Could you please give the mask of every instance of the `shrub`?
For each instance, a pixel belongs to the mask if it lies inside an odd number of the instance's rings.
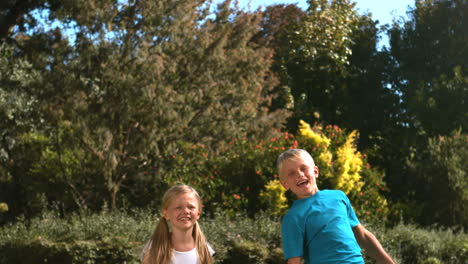
[[[281,185],[279,180],[275,179],[275,180],[270,181],[265,185],[265,190],[260,192],[260,201],[264,204],[268,205],[267,209],[266,211],[275,216],[283,216],[286,212],[288,208],[288,202],[285,193],[285,189]]]
[[[468,257],[468,235],[462,232],[458,232],[448,229],[438,229],[440,228],[424,229],[418,228],[412,225],[403,225],[401,224],[386,231],[383,241],[385,247],[391,252],[401,258],[401,263],[422,263],[426,261],[428,263],[436,263],[435,260],[438,260],[443,263],[460,264],[464,263]]]
[[[218,211],[210,218],[202,220],[200,224],[207,238],[212,245],[216,252],[216,260],[222,263],[225,261],[229,262],[233,254],[245,254],[246,250],[251,246],[260,245],[268,249],[269,255],[265,258],[272,260],[277,259],[278,252],[274,250],[281,247],[280,224],[279,219],[273,219],[270,215],[263,213],[258,213],[253,219],[240,214],[231,217],[222,211]],[[235,245],[236,250],[231,250]]]
[[[254,264],[255,263],[265,263],[269,253],[267,247],[260,243],[246,240],[240,240],[238,241],[234,241],[229,252],[227,261],[223,262],[227,264],[243,263],[247,264],[250,263]]]
[[[455,131],[452,135],[430,138],[427,145],[419,154],[414,156],[408,163],[410,170],[415,180],[414,187],[415,201],[421,205],[421,212],[417,219],[419,223],[427,225],[435,223],[446,226],[460,226],[466,229],[468,228],[468,165],[466,161],[468,158],[468,135]]]
[[[18,241],[15,243],[7,243],[2,245],[2,256],[0,256],[0,263],[15,263],[19,264],[36,263],[59,263],[64,264],[73,263],[94,264],[129,263],[138,263],[135,252],[135,247],[138,243],[120,240],[106,241],[87,241],[59,242],[49,241],[42,238],[29,241]]]
[[[142,247],[151,235],[158,215],[149,211],[135,211],[124,213],[81,215],[71,215],[62,219],[52,212],[31,220],[19,219],[16,223],[3,226],[0,230],[0,264],[20,263],[47,263],[51,264],[84,263],[137,263]],[[285,264],[281,248],[280,220],[264,213],[259,213],[253,219],[240,214],[230,218],[225,212],[219,211],[209,216],[204,214],[199,222],[209,242],[216,252],[215,259],[216,263],[250,263]],[[423,229],[410,225],[401,224],[391,229],[386,229],[381,225],[365,225],[377,236],[384,247],[398,263],[405,264],[437,263],[464,264],[468,256],[468,237],[466,233],[445,229]],[[366,263],[375,263],[366,256]]]

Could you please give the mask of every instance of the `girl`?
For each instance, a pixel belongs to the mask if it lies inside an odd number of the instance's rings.
[[[142,253],[142,264],[177,264],[181,263],[188,264],[213,264],[212,256],[214,253],[213,249],[209,246],[201,230],[197,221],[200,217],[202,204],[200,196],[195,189],[187,185],[181,184],[177,184],[166,191],[163,197],[162,204],[162,216],[159,221],[150,240],[145,246]]]

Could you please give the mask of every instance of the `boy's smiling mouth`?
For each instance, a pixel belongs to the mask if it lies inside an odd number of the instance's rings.
[[[296,186],[300,187],[305,185],[308,184],[309,181],[305,179],[303,180],[301,180],[296,183]]]

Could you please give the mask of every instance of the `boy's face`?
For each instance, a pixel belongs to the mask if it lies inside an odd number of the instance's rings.
[[[301,154],[300,157],[295,158],[284,161],[280,172],[281,178],[281,183],[283,187],[290,190],[297,195],[298,199],[306,198],[313,195],[318,192],[318,188],[316,183],[316,179],[318,176],[319,171],[317,166],[315,166],[311,157],[303,154]]]

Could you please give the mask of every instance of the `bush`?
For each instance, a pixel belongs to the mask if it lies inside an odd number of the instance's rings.
[[[60,263],[65,264],[72,263],[101,264],[124,263],[139,263],[135,250],[136,246],[141,244],[124,240],[104,241],[85,241],[63,242],[55,242],[39,238],[31,241],[18,241],[14,243],[7,243],[2,245],[2,256],[0,256],[0,263],[15,263],[20,264],[39,263]]]
[[[412,225],[405,225],[401,224],[386,231],[384,236],[381,240],[385,247],[392,255],[397,256],[401,259],[401,263],[437,263],[436,260],[442,263],[459,264],[464,264],[468,258],[468,234],[461,232],[456,232],[452,230],[435,228],[429,229],[422,229]]]
[[[416,219],[420,224],[429,225],[436,223],[447,227],[456,226],[468,229],[468,164],[466,161],[468,158],[468,134],[463,134],[458,131],[449,136],[442,136],[430,138],[424,149],[408,161],[410,172],[413,176],[414,180],[413,184],[415,196],[415,202],[421,205],[420,215]]]
[[[51,264],[84,263],[137,263],[143,246],[151,235],[158,215],[150,211],[137,211],[124,213],[81,215],[73,215],[63,218],[51,213],[30,220],[20,219],[15,223],[3,226],[0,230],[0,264],[21,263],[47,263]],[[262,212],[251,218],[239,214],[233,217],[219,211],[211,215],[203,215],[200,221],[201,227],[210,243],[216,252],[215,259],[216,263],[232,263],[285,264],[281,247],[280,220]],[[468,256],[468,237],[466,233],[445,229],[423,229],[410,225],[401,224],[391,229],[386,229],[382,226],[366,225],[379,239],[383,246],[399,264],[435,264],[439,263],[456,264],[464,264]],[[376,263],[371,260],[365,255],[366,263]]]
[[[265,263],[269,253],[267,247],[260,243],[246,240],[240,240],[233,242],[226,261],[223,262],[226,264],[230,264],[243,263],[247,264],[250,263],[254,264],[255,263]]]
[[[228,216],[225,212],[217,211],[212,217],[201,221],[201,225],[205,234],[212,245],[216,252],[216,260],[222,263],[231,263],[231,258],[235,255],[246,255],[247,249],[260,245],[268,250],[268,254],[264,260],[272,261],[278,257],[277,249],[281,247],[280,222],[278,219],[273,219],[268,215],[264,213],[259,213],[253,219],[240,214],[233,217]],[[261,258],[262,254],[255,257]]]

